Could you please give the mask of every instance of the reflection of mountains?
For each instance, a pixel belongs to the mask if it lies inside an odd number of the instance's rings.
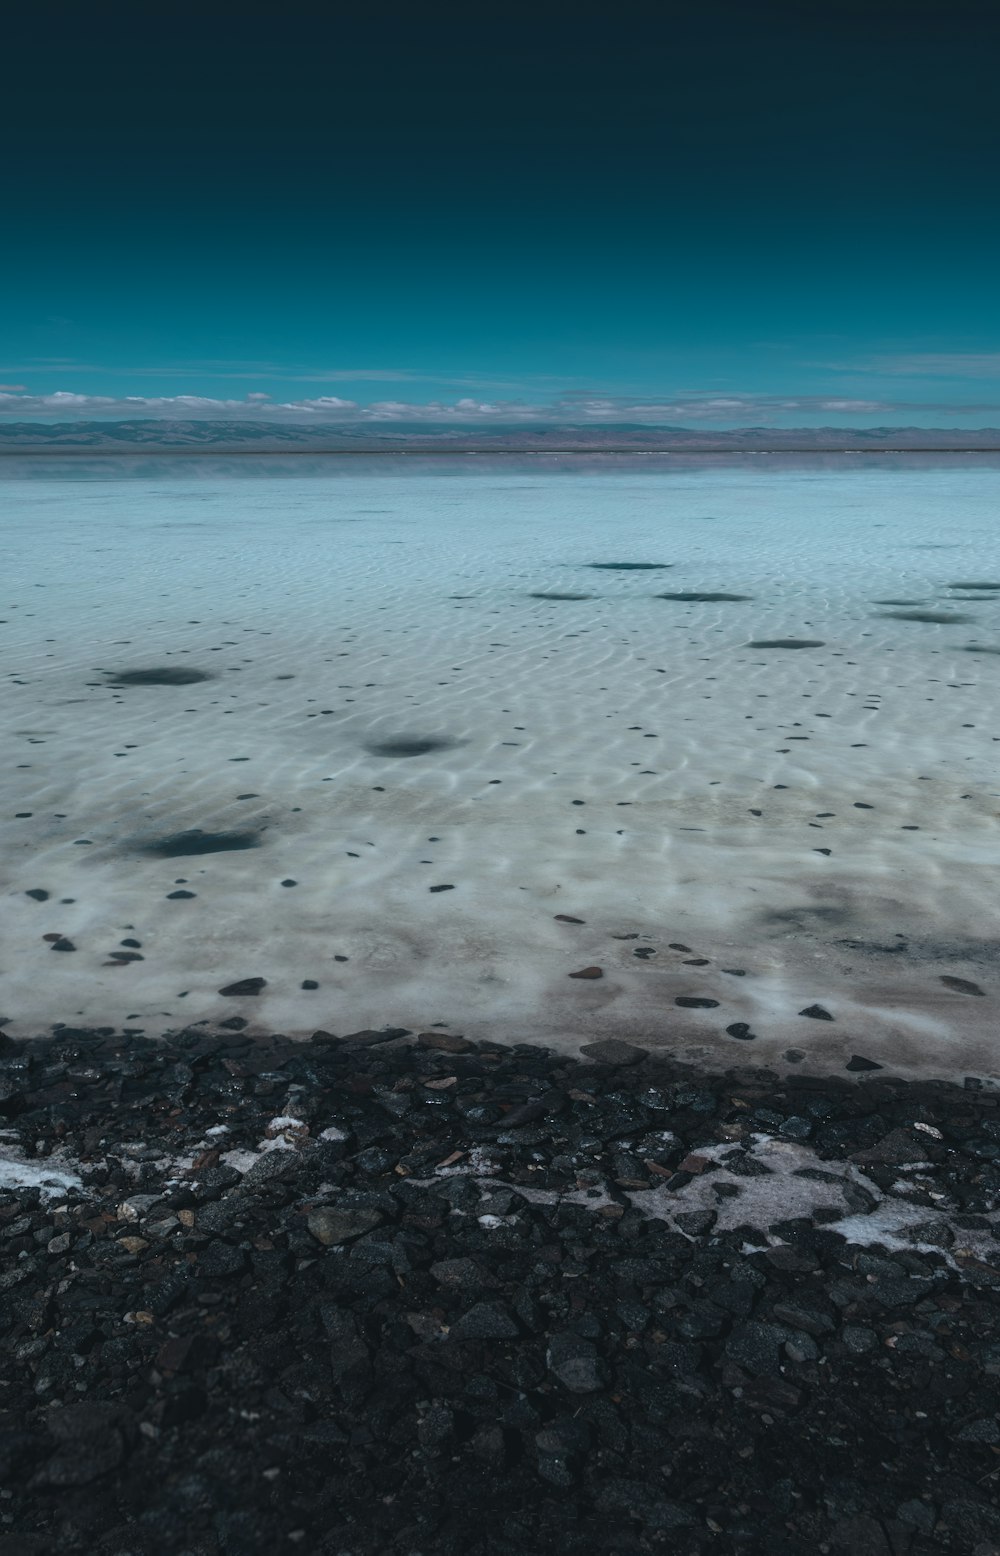
[[[523,452],[726,452],[951,451],[1000,450],[1000,428],[936,429],[914,427],[849,429],[831,427],[786,429],[760,427],[702,431],[681,427],[652,427],[630,424],[604,427],[540,426],[473,428],[444,424],[380,423],[377,428],[358,424],[317,426],[249,421],[144,419],[129,421],[62,423],[13,423],[0,426],[0,452],[214,452],[218,453],[323,452],[364,453],[406,451],[510,453]]]

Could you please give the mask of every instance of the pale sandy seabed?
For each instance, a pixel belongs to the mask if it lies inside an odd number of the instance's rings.
[[[767,1063],[838,1074],[856,1052],[899,1074],[1000,1076],[998,898],[1000,847],[1000,569],[997,458],[589,459],[252,463],[7,460],[0,472],[0,607],[4,684],[0,715],[0,1012],[15,1037],[58,1022],[162,1030],[236,1016],[290,1034],[438,1024],[478,1039],[545,1042],[571,1051],[601,1036],[625,1037],[712,1065]],[[232,835],[250,847],[169,857],[162,841],[193,830]],[[167,668],[211,676],[181,685],[124,685],[122,673]],[[221,997],[219,988],[253,976],[268,980],[258,997]],[[740,599],[660,599],[664,593],[723,593]],[[757,1035],[750,1043],[725,1032],[738,1022]],[[791,638],[815,647],[752,647]],[[818,1004],[833,1020],[799,1014]],[[596,965],[601,979],[568,976]]]

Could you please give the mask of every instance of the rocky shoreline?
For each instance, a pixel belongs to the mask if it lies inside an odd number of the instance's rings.
[[[904,1082],[882,1072],[837,1080],[751,1068],[706,1075],[620,1042],[588,1044],[580,1061],[534,1046],[473,1043],[449,1032],[316,1033],[311,1043],[252,1033],[236,1018],[151,1041],[136,1034],[62,1027],[29,1044],[0,1039],[0,1556],[238,1556],[286,1550],[336,1556],[579,1556],[640,1552],[882,1556],[1000,1553],[1000,1092],[983,1083]]]

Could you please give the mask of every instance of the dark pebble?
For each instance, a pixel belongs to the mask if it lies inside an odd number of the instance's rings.
[[[267,980],[262,977],[252,977],[237,981],[221,988],[217,991],[220,995],[230,997],[258,996],[266,985]]]

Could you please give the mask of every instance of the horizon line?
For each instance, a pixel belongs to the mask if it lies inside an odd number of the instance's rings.
[[[956,454],[1000,454],[999,442],[996,447],[929,446],[924,447],[816,446],[761,448],[638,448],[633,447],[499,448],[410,447],[340,448],[277,448],[267,449],[183,447],[108,448],[58,447],[20,449],[0,446],[0,458],[75,457],[133,458],[166,455],[181,457],[371,457],[421,457],[499,455],[510,457],[569,455],[587,456],[614,454],[622,455],[701,456],[708,454],[754,457],[762,455],[839,454]]]

